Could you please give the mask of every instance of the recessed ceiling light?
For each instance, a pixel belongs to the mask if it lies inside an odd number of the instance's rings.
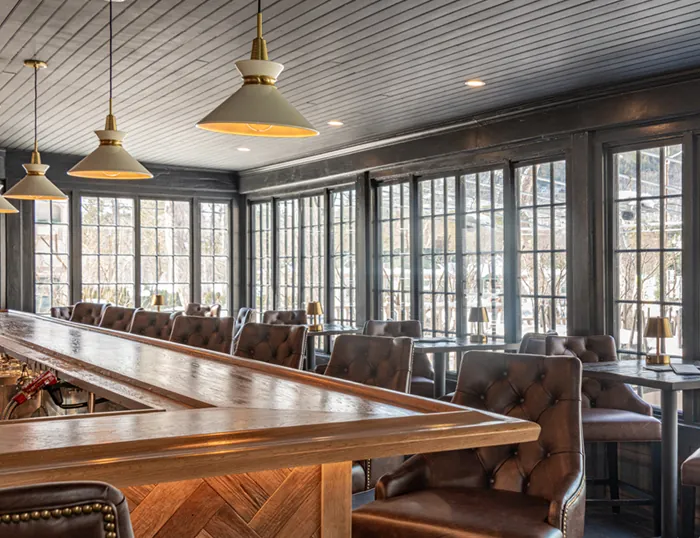
[[[244,147],[240,147],[236,149],[241,152],[249,152],[252,151],[248,148]]]
[[[336,127],[342,126],[345,124],[341,121],[337,120],[330,120],[329,122],[328,120],[328,125]]]
[[[477,79],[466,80],[465,84],[470,87],[481,87],[485,86],[486,83],[481,80]]]

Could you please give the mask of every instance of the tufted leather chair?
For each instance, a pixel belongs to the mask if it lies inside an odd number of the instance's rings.
[[[698,449],[681,464],[681,480],[682,484],[681,493],[682,527],[681,534],[682,538],[694,538],[697,536],[695,532],[696,491],[695,489],[700,486],[700,449]]]
[[[415,338],[422,338],[422,329],[420,321],[413,320],[401,321],[382,321],[370,320],[365,323],[363,331],[364,335],[398,337],[403,336]],[[414,353],[413,360],[412,375],[410,385],[410,393],[430,398],[434,397],[434,372],[432,364],[425,353]]]
[[[79,302],[74,305],[72,315],[69,321],[90,325],[98,326],[101,320],[104,311],[107,306],[110,306],[109,303],[99,303]]]
[[[527,354],[546,355],[546,334],[536,333],[527,333],[523,335],[519,348],[518,353],[523,354]]]
[[[169,341],[205,349],[230,354],[232,347],[234,318],[228,317],[223,318],[190,316],[176,316]]]
[[[127,503],[122,492],[107,484],[98,482],[63,482],[57,483],[9,488],[0,490],[0,538],[134,538]]]
[[[234,347],[240,335],[241,330],[244,325],[252,320],[255,310],[251,308],[247,307],[242,307],[239,311],[236,318],[235,322],[234,335]]]
[[[73,310],[73,306],[66,306],[64,307],[51,307],[50,312],[51,317],[66,320],[70,320],[72,316]]]
[[[263,323],[277,325],[307,325],[307,316],[305,310],[289,310],[285,311],[266,311],[263,315]]]
[[[627,384],[620,382],[603,381],[584,377],[582,383],[582,424],[584,441],[588,443],[606,443],[609,477],[602,482],[608,483],[614,512],[619,512],[619,491],[618,468],[618,442],[650,442],[652,449],[652,464],[653,482],[660,484],[660,455],[661,425],[659,420],[653,417],[653,407],[646,402]],[[614,338],[609,335],[579,336],[558,336],[548,335],[546,339],[546,355],[564,355],[577,357],[584,363],[609,362],[618,360]],[[653,504],[655,525],[660,535],[660,497],[658,488],[654,488],[656,493]]]
[[[583,534],[585,499],[584,460],[580,421],[581,362],[571,357],[552,357],[471,351],[465,354],[453,403],[537,422],[542,427],[539,441],[511,445],[414,455],[397,470],[381,478],[376,487],[376,501],[360,508],[353,513],[352,532],[356,538],[468,538],[501,536],[511,538],[581,538]]]
[[[132,322],[129,331],[132,334],[165,340],[170,340],[173,325],[176,318],[182,314],[179,312],[174,313],[156,312],[139,310],[134,313]]]
[[[339,335],[336,341],[324,375],[401,392],[408,393],[413,357],[413,340],[405,337],[393,338],[357,335]],[[401,465],[404,459],[402,456],[394,456],[353,462],[352,473],[352,494],[372,489],[376,484],[378,478]]]
[[[220,317],[221,305],[218,304],[207,305],[196,303],[187,303],[184,314],[188,316],[203,317]]]
[[[256,360],[297,369],[301,368],[304,356],[308,327],[304,326],[259,324],[260,323],[247,323],[243,327],[234,352],[234,356]]]
[[[99,324],[100,327],[119,331],[127,331],[130,329],[134,314],[138,309],[113,306],[106,306]]]

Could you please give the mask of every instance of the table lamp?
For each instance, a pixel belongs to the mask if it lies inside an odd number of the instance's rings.
[[[319,316],[323,314],[321,303],[317,301],[312,301],[307,304],[306,314],[313,317],[313,323],[309,325],[309,330],[314,331],[321,331],[323,327],[319,320]]]
[[[670,325],[669,319],[664,317],[650,317],[647,322],[644,335],[647,338],[656,338],[656,355],[647,354],[646,359],[646,363],[650,365],[666,365],[670,364],[670,356],[663,354],[661,354],[660,343],[661,338],[669,338],[673,336]]]
[[[165,303],[164,302],[164,296],[159,294],[157,294],[152,297],[151,305],[156,307],[158,312],[160,312],[161,308]]]
[[[475,343],[486,343],[487,339],[482,330],[482,323],[488,323],[489,319],[487,310],[483,307],[470,307],[468,321],[472,323],[476,324],[476,334],[470,334],[470,342]]]

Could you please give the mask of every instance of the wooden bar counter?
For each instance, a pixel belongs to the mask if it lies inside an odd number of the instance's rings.
[[[103,480],[123,489],[129,501],[133,526],[137,537],[200,538],[241,537],[347,538],[351,532],[351,461],[378,457],[523,442],[536,439],[540,428],[535,424],[452,405],[180,345],[11,311],[0,315],[0,347],[13,357],[52,369],[62,378],[128,408],[125,412],[0,422],[0,487],[66,480]]]

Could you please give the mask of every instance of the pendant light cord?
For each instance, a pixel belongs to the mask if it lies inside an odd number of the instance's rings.
[[[262,6],[261,8],[262,2],[262,0],[258,0],[258,13],[261,13],[262,11]]]
[[[34,151],[36,152],[38,148],[38,67],[34,67]]]
[[[110,81],[109,86],[109,90],[110,116],[112,113],[113,85],[113,1],[109,0],[109,56],[110,60],[109,71],[109,77]]]

